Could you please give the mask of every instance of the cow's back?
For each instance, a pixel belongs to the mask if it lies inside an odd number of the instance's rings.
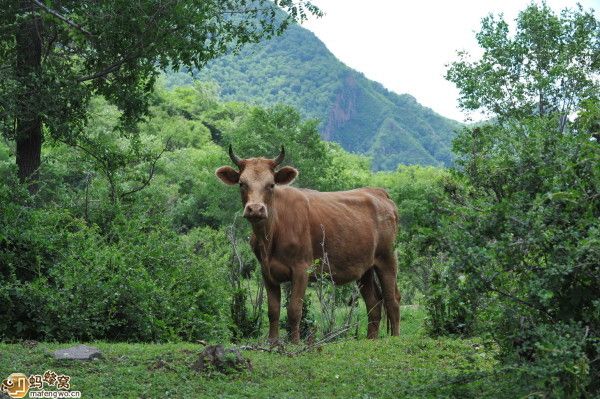
[[[331,271],[337,283],[344,283],[358,279],[366,269],[371,267],[376,256],[390,255],[393,250],[397,227],[397,212],[394,204],[384,190],[375,188],[366,188],[337,192],[324,192],[286,187],[279,192],[277,205],[280,222],[278,239],[288,244],[286,250],[282,255],[296,257],[299,251],[306,257],[311,259],[323,259],[323,248],[329,264],[323,266],[327,272]]]

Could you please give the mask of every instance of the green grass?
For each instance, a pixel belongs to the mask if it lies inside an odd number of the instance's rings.
[[[48,353],[58,348],[65,348],[66,344],[42,343],[31,349],[19,344],[0,344],[0,371],[3,378],[14,371],[28,374],[43,374],[47,369],[71,376],[71,389],[81,391],[84,398],[120,397],[125,398],[193,398],[197,397],[322,398],[332,397],[347,398],[448,397],[478,397],[485,385],[473,377],[474,382],[465,385],[462,379],[465,375],[477,376],[479,372],[490,372],[494,365],[493,354],[485,350],[479,340],[449,339],[433,339],[425,336],[423,329],[423,313],[421,309],[408,307],[403,310],[403,320],[400,337],[387,337],[374,341],[363,339],[345,339],[324,345],[320,350],[312,350],[293,356],[270,352],[245,351],[244,355],[251,359],[254,371],[226,375],[220,374],[204,375],[196,373],[190,367],[202,349],[201,345],[186,343],[156,344],[137,344],[96,342],[90,343],[103,351],[104,359],[87,362],[54,361]],[[302,347],[288,346],[285,350],[292,351]]]

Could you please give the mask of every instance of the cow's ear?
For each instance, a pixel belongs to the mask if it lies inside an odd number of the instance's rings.
[[[229,166],[223,166],[218,168],[215,173],[217,177],[221,180],[226,184],[230,185],[234,185],[238,183],[240,175],[238,171]]]
[[[290,184],[297,176],[298,175],[298,171],[294,168],[289,166],[285,166],[279,170],[275,173],[275,183],[282,185]]]

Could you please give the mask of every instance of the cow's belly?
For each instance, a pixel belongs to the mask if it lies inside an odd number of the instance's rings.
[[[269,266],[271,277],[276,281],[281,282],[290,281],[293,272],[309,273],[310,280],[315,281],[319,278],[332,279],[335,284],[346,284],[360,279],[366,270],[370,269],[373,265],[374,246],[367,245],[363,242],[361,248],[357,248],[342,250],[342,248],[333,248],[329,251],[326,250],[326,256],[322,256],[322,251],[314,252],[312,262],[298,260],[285,256],[286,252],[279,253],[272,257]],[[303,248],[297,247],[294,252],[299,253],[305,253],[311,249],[306,247]]]
[[[344,254],[344,256],[334,257],[328,256],[331,271],[331,275],[335,284],[345,284],[360,279],[365,272],[373,266],[374,262],[372,253],[364,253],[360,254]],[[327,270],[327,262],[324,262],[325,266]]]
[[[318,243],[316,250],[313,251],[314,260],[318,274],[322,271],[326,275],[330,275],[336,284],[345,284],[360,279],[366,270],[370,269],[374,265],[375,239],[368,229],[360,231],[353,231],[348,234],[344,234],[330,235],[325,245],[325,255],[323,255],[323,247],[321,243]]]
[[[365,266],[368,264],[361,264],[351,268],[342,270],[338,270],[332,267],[332,273],[324,272],[320,271],[320,266],[317,266],[311,270],[310,277],[311,282],[319,281],[320,278],[326,281],[333,281],[334,284],[338,285],[342,285],[350,283],[355,281],[361,278],[364,273],[369,267]]]

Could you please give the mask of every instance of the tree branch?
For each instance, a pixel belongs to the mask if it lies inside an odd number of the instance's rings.
[[[91,80],[97,79],[107,75],[117,70],[126,62],[131,59],[135,58],[135,56],[129,56],[131,57],[126,57],[114,63],[102,70],[95,73],[91,75],[85,76],[77,79],[77,82],[80,83]]]
[[[168,139],[166,145],[162,150],[152,161],[150,170],[147,178],[143,181],[141,185],[127,192],[122,193],[120,196],[121,200],[128,196],[133,194],[143,189],[148,186],[154,175],[155,171],[156,164],[163,154],[170,146],[170,139]]]
[[[117,70],[124,64],[129,61],[134,60],[143,56],[154,43],[151,43],[147,46],[140,45],[139,50],[124,57],[122,59],[91,75],[84,76],[76,79],[77,82],[80,83],[91,80],[94,80],[105,76]],[[163,40],[170,35],[176,32],[183,27],[177,26],[167,32],[162,36],[157,39],[156,42]]]
[[[48,13],[81,32],[89,38],[93,38],[94,36],[92,33],[88,31],[80,25],[59,13],[59,12],[47,6],[38,0],[31,0],[34,4]]]

